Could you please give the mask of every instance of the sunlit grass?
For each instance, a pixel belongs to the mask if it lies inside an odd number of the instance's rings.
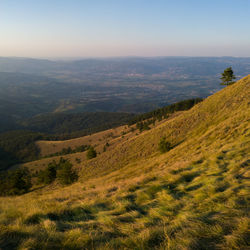
[[[249,139],[250,131],[247,117],[246,100],[234,95],[234,91],[243,91],[245,85],[231,86],[193,109],[152,129],[119,144],[114,149],[87,162],[83,162],[80,181],[70,186],[62,187],[55,183],[18,197],[0,197],[0,248],[5,249],[171,249],[247,249],[249,245],[249,182]],[[157,152],[157,143],[162,135],[167,135],[176,146],[164,155]],[[240,103],[232,107],[229,103],[236,103]]]

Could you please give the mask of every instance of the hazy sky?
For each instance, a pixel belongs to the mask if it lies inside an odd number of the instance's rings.
[[[52,57],[129,56],[250,56],[250,0],[0,0],[0,56]]]

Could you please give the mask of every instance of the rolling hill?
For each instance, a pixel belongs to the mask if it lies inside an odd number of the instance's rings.
[[[85,153],[78,153],[68,156],[78,170],[79,178],[77,182],[69,186],[61,186],[56,182],[46,186],[35,186],[31,192],[21,196],[0,198],[0,248],[6,249],[184,249],[249,249],[249,215],[250,139],[250,75],[204,100],[189,110],[180,112],[157,124],[151,129],[143,132],[129,131],[126,126],[113,131],[114,138],[110,138],[111,144],[115,142],[114,146],[104,152],[100,151],[96,158],[89,160],[83,157],[77,167],[72,159]],[[36,162],[25,163],[19,167],[28,166],[32,171],[36,170],[36,164],[41,168],[54,158],[47,158]],[[158,148],[159,142],[164,136],[171,145],[171,150],[162,154]],[[106,143],[104,133],[101,137],[95,135],[100,147]]]

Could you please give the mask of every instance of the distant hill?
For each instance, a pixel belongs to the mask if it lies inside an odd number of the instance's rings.
[[[19,197],[0,197],[0,247],[4,249],[10,248],[51,249],[249,249],[249,187],[250,170],[249,166],[250,126],[249,120],[250,114],[249,98],[250,75],[206,99],[187,111],[178,112],[141,133],[135,127],[129,128],[125,126],[113,131],[109,131],[110,137],[106,137],[105,131],[99,135],[100,141],[97,157],[89,160],[86,157],[85,152],[72,154],[67,156],[78,172],[79,178],[77,182],[68,186],[62,186],[56,181],[49,185],[36,184],[36,171],[43,169],[54,159],[57,163],[61,157],[52,157],[24,164],[19,168],[28,167],[33,173],[33,191]],[[159,143],[163,137],[171,146],[168,152],[163,153],[159,152]],[[108,141],[112,146],[105,151],[99,150]],[[98,145],[98,136],[95,141]]]
[[[38,115],[31,118],[17,121],[11,125],[8,119],[3,119],[1,123],[5,125],[7,132],[0,133],[0,149],[1,151],[0,170],[7,169],[13,164],[37,159],[41,156],[45,156],[43,147],[37,148],[36,140],[41,140],[61,140],[70,139],[92,134],[126,124],[130,125],[142,120],[148,119],[147,123],[152,123],[152,119],[160,119],[177,111],[190,109],[192,106],[201,101],[201,99],[192,99],[179,102],[148,113],[138,115],[126,113],[98,112],[89,113],[88,112],[72,114],[64,113],[54,113]],[[57,153],[59,153],[57,148],[66,152],[70,153],[71,149],[67,149],[72,146],[67,144],[67,148],[55,147],[51,149],[46,143],[46,155]]]
[[[219,84],[220,73],[226,68],[232,65],[235,75],[239,78],[250,72],[250,58],[221,57],[217,58],[203,57],[170,57],[148,58],[121,58],[87,59],[68,61],[63,61],[22,58],[8,58],[0,57],[0,116],[5,118],[0,120],[0,133],[8,128],[13,129],[18,121],[43,114],[52,113],[113,112],[144,113],[185,99],[198,98],[204,98],[224,88]]]
[[[78,113],[70,114],[64,113],[46,114],[34,117],[23,121],[20,125],[27,129],[35,132],[39,132],[51,135],[54,135],[55,139],[58,136],[59,139],[74,137],[80,136],[93,133],[98,131],[102,131],[107,129],[128,123],[135,115],[129,113],[107,112],[86,112],[82,113]]]
[[[63,113],[57,114],[50,114],[37,116],[30,119],[23,120],[22,122],[16,123],[11,128],[5,119],[6,129],[11,131],[0,133],[0,171],[6,169],[12,165],[17,163],[34,160],[38,158],[40,154],[39,149],[35,146],[35,141],[43,139],[56,140],[68,139],[86,135],[118,126],[128,123],[134,116],[133,114],[121,113],[107,113],[101,112],[97,113],[87,113],[67,114]]]
[[[116,75],[120,74],[129,75],[155,75],[164,73],[168,75],[171,73],[172,77],[185,75],[186,77],[191,76],[213,76],[224,70],[227,65],[231,65],[236,71],[238,75],[246,74],[246,71],[250,69],[250,58],[228,57],[138,57],[104,58],[91,58],[72,60],[52,60],[28,58],[8,57],[0,57],[0,72],[12,72],[39,75],[44,75],[63,79],[70,76],[74,78],[78,79],[84,75],[91,75],[95,76],[96,74],[107,75],[105,74]]]

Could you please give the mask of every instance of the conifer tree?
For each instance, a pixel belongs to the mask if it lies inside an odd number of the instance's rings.
[[[68,161],[66,159],[66,161],[59,163],[59,166],[56,174],[58,179],[60,183],[64,185],[68,185],[72,183],[77,179],[77,175],[75,171],[72,168],[72,164]]]
[[[232,80],[235,80],[236,78],[232,69],[232,67],[228,67],[230,68],[225,69],[223,73],[221,74],[222,76],[220,79],[222,80],[221,85],[230,85],[236,82]]]

